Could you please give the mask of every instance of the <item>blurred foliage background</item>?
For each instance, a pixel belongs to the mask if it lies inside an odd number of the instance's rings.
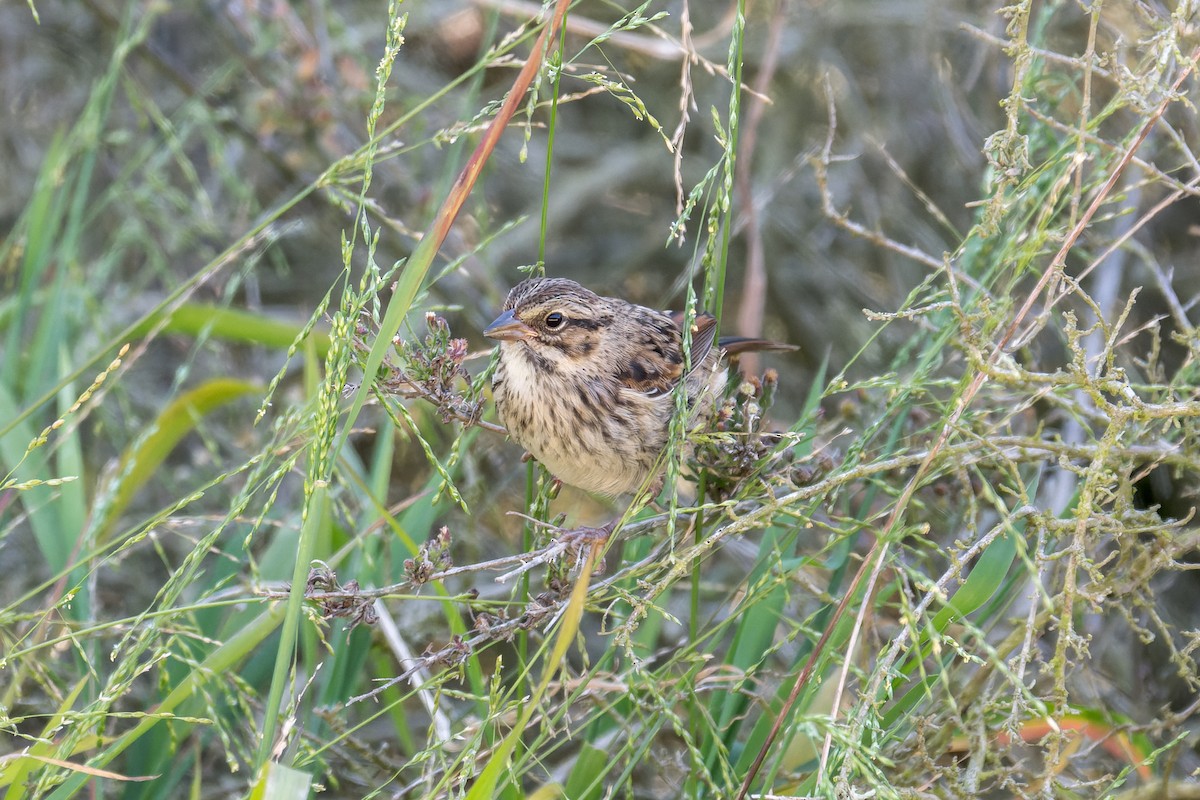
[[[396,331],[384,309],[403,292],[484,129],[494,120],[551,9],[518,0],[172,4],[91,1],[0,5],[0,719],[0,789],[6,797],[305,797],[313,786],[334,797],[834,797],[1194,797],[1197,784],[1197,610],[1195,297],[1200,290],[1195,7],[1189,3],[728,2],[575,2],[534,87],[510,119]],[[625,507],[555,488],[505,437],[405,395],[401,380],[462,349],[437,389],[489,419],[486,327],[525,268],[534,266],[655,307],[683,307],[690,287],[723,314],[723,330],[795,343],[801,350],[743,366],[778,374],[732,401],[745,440],[756,446],[757,469],[694,503],[670,490],[617,534],[601,571],[516,511],[569,526],[608,520]],[[378,335],[399,341],[382,372],[360,375]],[[378,386],[361,418],[346,410]]]

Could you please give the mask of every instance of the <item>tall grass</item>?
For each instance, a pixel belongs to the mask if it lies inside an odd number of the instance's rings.
[[[0,787],[6,799],[85,796],[440,797],[1108,797],[1187,780],[1196,770],[1195,474],[1193,276],[1194,236],[1170,215],[1196,202],[1195,22],[1185,11],[1018,5],[1003,8],[1004,34],[968,23],[955,36],[985,74],[1007,80],[994,130],[973,141],[987,163],[950,181],[951,149],[897,157],[932,119],[951,118],[972,131],[968,102],[943,118],[900,107],[898,142],[880,142],[863,123],[871,83],[896,79],[845,57],[844,42],[807,40],[791,6],[730,5],[725,19],[699,8],[554,3],[517,21],[486,4],[443,19],[416,2],[365,22],[347,8],[223,19],[227,36],[272,35],[271,51],[213,50],[209,78],[171,96],[160,84],[179,71],[161,45],[176,19],[162,6],[133,7],[118,21],[93,8],[112,54],[73,121],[44,143],[41,167],[0,254],[0,563],[9,573],[0,586]],[[657,228],[654,264],[624,290],[696,311],[767,307],[766,331],[797,334],[811,317],[828,324],[799,357],[771,356],[769,372],[733,379],[718,428],[690,432],[677,415],[661,496],[610,509],[559,486],[498,434],[487,403],[488,360],[474,332],[520,273],[494,253],[527,236],[528,269],[571,275],[612,293],[622,283],[563,256],[574,234],[564,207],[638,206],[638,182],[607,188],[573,170],[580,140],[599,150],[609,127],[645,136],[655,168],[676,183],[676,217]],[[784,202],[801,183],[825,249],[864,260],[850,281],[871,309],[829,308],[784,288],[808,284],[785,247],[799,213]],[[465,31],[478,52],[441,77],[427,40]],[[772,137],[772,116],[787,117],[798,81],[812,98],[810,127]],[[611,513],[623,522],[611,541],[579,543],[562,532]],[[811,75],[770,50],[804,41],[821,54]],[[769,253],[763,273],[739,286],[741,246]],[[526,220],[501,203],[530,174]],[[607,231],[608,246],[633,259],[635,234]],[[946,180],[973,203],[947,209]],[[247,102],[238,74],[264,82]]]

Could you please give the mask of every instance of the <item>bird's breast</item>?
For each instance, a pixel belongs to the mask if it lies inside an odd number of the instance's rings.
[[[498,412],[511,437],[564,483],[609,496],[635,491],[641,485],[666,442],[672,403],[670,395],[652,397],[626,389],[615,377],[579,370],[565,374],[545,359],[522,344],[503,345],[493,388]]]

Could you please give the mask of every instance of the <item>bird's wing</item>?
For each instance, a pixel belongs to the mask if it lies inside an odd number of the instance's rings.
[[[661,317],[663,325],[649,327],[651,331],[645,342],[640,342],[636,353],[647,353],[648,357],[634,355],[622,367],[617,377],[621,384],[630,389],[651,396],[669,393],[684,376],[680,327],[682,315],[670,314],[665,318]],[[693,370],[702,363],[712,348],[716,332],[716,319],[709,314],[697,315],[691,339],[690,362]]]
[[[704,361],[712,348],[717,332],[717,320],[711,313],[701,312],[695,316],[695,328],[692,333],[690,352],[690,363],[693,370],[699,367]],[[685,320],[684,311],[668,311],[668,315],[672,318],[677,328],[681,330]]]
[[[690,351],[690,365],[693,370],[701,366],[712,348],[717,332],[717,321],[714,315],[701,311],[695,318],[695,328],[692,333]],[[678,317],[675,322],[681,329],[684,321],[684,316],[682,312],[674,312],[671,317]]]

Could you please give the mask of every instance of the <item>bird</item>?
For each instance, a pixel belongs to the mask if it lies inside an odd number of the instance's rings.
[[[695,315],[686,370],[683,346],[683,313],[659,311],[618,298],[601,296],[568,278],[530,278],[519,283],[509,292],[500,314],[482,333],[499,342],[499,356],[491,387],[498,415],[511,437],[561,482],[599,495],[617,497],[662,485],[660,455],[666,446],[676,404],[673,389],[684,382],[689,427],[711,414],[727,378],[720,364],[721,355],[756,350],[783,350],[795,347],[762,339],[727,337],[716,340],[717,319],[703,312]]]

